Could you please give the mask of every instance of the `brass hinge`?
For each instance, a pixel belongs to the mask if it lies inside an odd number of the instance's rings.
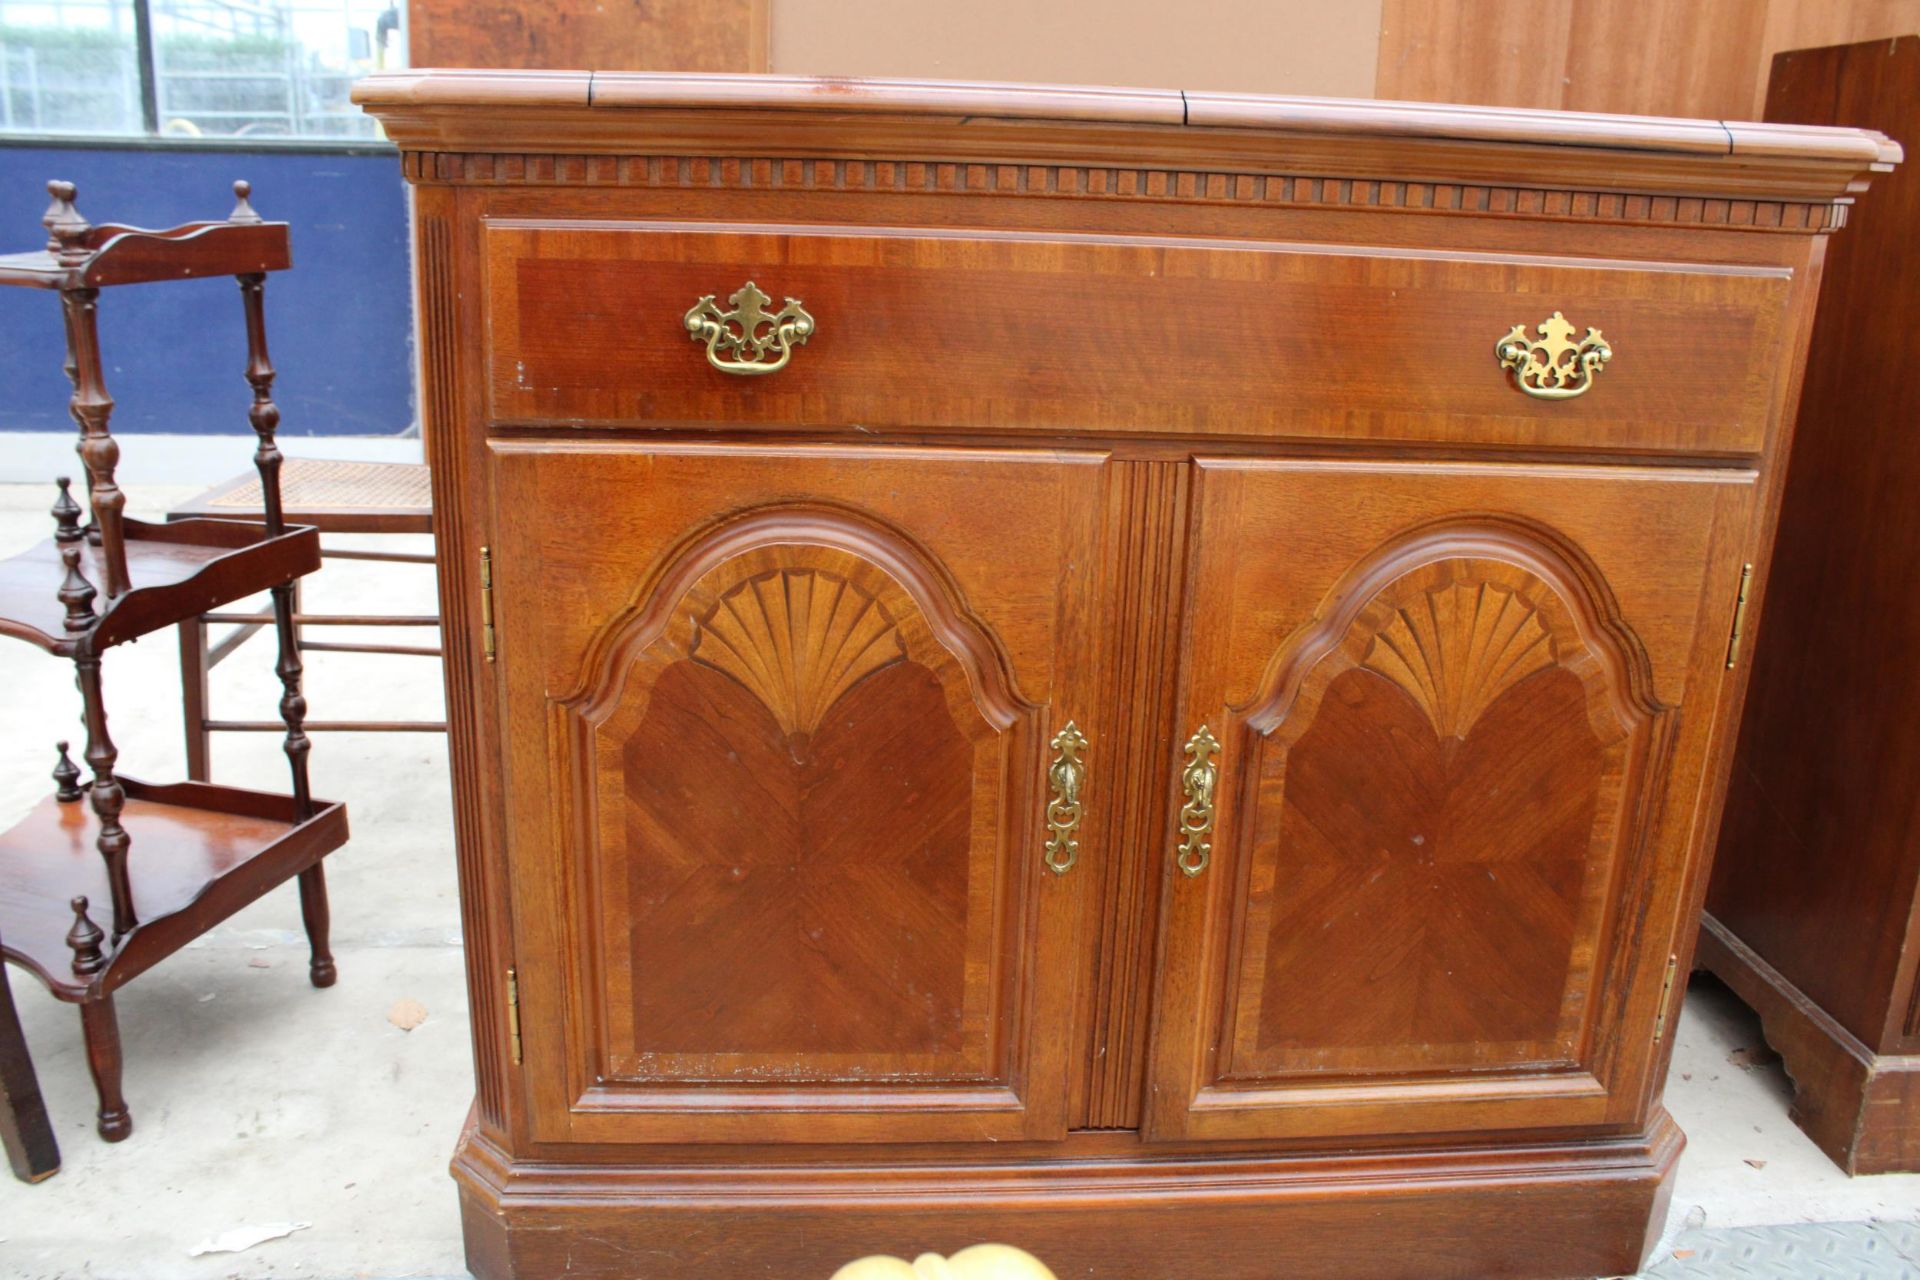
[[[510,1042],[511,1060],[514,1065],[520,1065],[522,1061],[522,1039],[520,1021],[517,976],[516,969],[509,967],[506,974],[507,982],[507,1007]]]
[[[1670,954],[1666,966],[1665,975],[1660,997],[1659,1008],[1653,1035],[1653,1041],[1656,1045],[1662,1041],[1666,1025],[1668,1005],[1675,980],[1677,967],[1677,957]]]
[[[492,663],[496,660],[496,635],[493,600],[493,581],[491,552],[489,547],[483,545],[480,549],[480,597],[483,633],[483,649],[485,660]]]
[[[1731,670],[1735,665],[1739,655],[1745,623],[1753,567],[1751,563],[1743,565],[1727,651],[1726,668]]]

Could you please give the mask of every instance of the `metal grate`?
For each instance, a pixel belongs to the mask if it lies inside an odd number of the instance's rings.
[[[1648,1280],[1911,1280],[1920,1274],[1920,1223],[1899,1221],[1864,1221],[1725,1229],[1696,1229],[1683,1232],[1640,1274]]]

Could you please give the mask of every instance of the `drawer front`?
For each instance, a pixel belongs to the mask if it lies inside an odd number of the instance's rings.
[[[1710,454],[1757,454],[1764,438],[1791,279],[1785,270],[1578,263],[1538,258],[1137,239],[762,228],[718,231],[654,224],[492,222],[486,231],[490,399],[494,421],[527,425],[700,425],[912,431],[1159,433]],[[1495,352],[1517,325],[1531,342],[1558,312],[1578,345],[1595,328],[1612,354],[1578,396],[1530,395]],[[751,280],[766,296],[770,316],[795,298],[807,318],[784,353],[770,340],[751,374],[724,339],[739,332],[732,297]],[[720,341],[712,352],[688,326],[688,312],[705,296]]]

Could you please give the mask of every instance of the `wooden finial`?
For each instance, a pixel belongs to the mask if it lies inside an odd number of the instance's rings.
[[[46,249],[60,258],[63,263],[70,264],[83,260],[89,252],[80,241],[92,227],[74,205],[76,186],[70,182],[55,180],[46,185],[52,200],[42,220],[50,234]]]
[[[97,620],[91,604],[97,593],[81,571],[82,543],[86,533],[79,525],[81,510],[70,494],[70,479],[61,476],[56,481],[59,493],[51,512],[56,521],[55,538],[64,568],[64,577],[56,596],[66,609],[64,624],[69,632],[85,631]]]
[[[233,185],[233,190],[236,197],[236,206],[228,218],[228,222],[257,224],[264,221],[250,204],[251,184],[246,180],[236,180]]]
[[[56,799],[62,802],[74,802],[82,798],[83,793],[78,785],[80,771],[69,755],[69,742],[60,740],[57,744],[58,760],[51,774],[57,786]]]
[[[82,895],[70,899],[70,906],[75,914],[75,920],[65,939],[74,954],[72,965],[74,973],[85,976],[97,973],[105,967],[105,958],[101,946],[105,934],[88,917],[89,899]]]
[[[49,512],[56,520],[56,541],[63,543],[78,541],[83,535],[78,522],[82,511],[70,494],[70,477],[63,476],[55,478],[58,491],[56,502]]]

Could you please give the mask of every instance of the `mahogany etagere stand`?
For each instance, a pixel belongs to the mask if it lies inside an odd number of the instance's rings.
[[[281,460],[263,311],[265,274],[291,266],[287,223],[263,221],[250,205],[248,183],[236,183],[237,206],[227,219],[154,230],[88,223],[75,208],[73,184],[52,182],[45,250],[0,257],[0,284],[56,289],[61,299],[74,416],[92,519],[85,526],[66,477],[57,481],[53,538],[0,563],[0,632],[73,661],[82,702],[88,783],[60,742],[53,794],[0,838],[0,950],[63,1000],[80,1005],[89,1061],[99,1097],[98,1132],[109,1142],[126,1138],[133,1128],[121,1087],[121,1050],[113,1002],[116,989],[263,894],[297,874],[315,987],[334,983],[322,858],[347,840],[345,806],[313,799],[309,789],[300,660],[292,623],[292,583],[319,566],[318,533],[283,520],[278,481]],[[245,316],[256,462],[264,497],[264,521],[197,520],[151,523],[126,517],[115,473],[119,450],[107,427],[114,402],[105,388],[95,312],[102,287],[231,274],[239,281]],[[271,592],[292,794],[276,795],[196,782],[156,786],[119,775],[101,688],[104,651],[261,591]]]

